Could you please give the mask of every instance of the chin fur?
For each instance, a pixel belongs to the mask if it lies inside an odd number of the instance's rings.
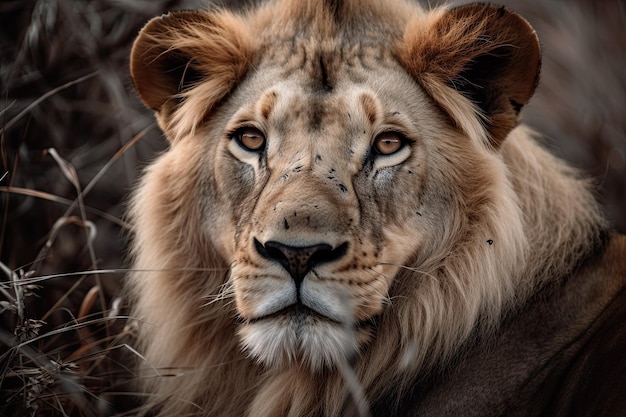
[[[297,362],[309,367],[311,371],[316,372],[328,368],[333,368],[350,358],[358,351],[359,343],[358,331],[353,330],[350,326],[323,320],[306,317],[303,324],[301,318],[294,318],[278,317],[241,325],[238,332],[243,346],[249,355],[268,368],[284,368]]]

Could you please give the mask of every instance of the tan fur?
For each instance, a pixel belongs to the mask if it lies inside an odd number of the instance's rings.
[[[535,34],[525,21],[508,11],[482,6],[426,11],[402,1],[343,1],[331,7],[320,1],[278,0],[241,14],[216,11],[171,14],[149,22],[132,49],[131,70],[140,96],[154,111],[172,146],[148,168],[134,196],[130,216],[134,223],[133,272],[129,278],[145,361],[140,364],[152,407],[163,415],[270,416],[349,415],[363,390],[367,405],[392,396],[399,401],[415,379],[447,364],[470,338],[487,337],[542,286],[563,278],[593,249],[606,225],[585,181],[535,143],[532,132],[518,125],[519,111],[512,102],[526,105],[537,83],[540,56]],[[333,322],[301,316],[295,325],[293,314],[256,321],[279,296],[287,299],[292,283],[285,269],[255,253],[254,239],[303,246],[324,242],[335,248],[347,241],[345,256],[313,268],[302,284]],[[514,51],[494,79],[483,80],[491,101],[477,104],[457,84],[472,65],[495,51],[511,47]],[[370,150],[374,137],[387,130],[399,131],[412,143],[390,157],[373,157]],[[230,136],[242,127],[258,129],[268,137],[263,157],[244,151]],[[183,83],[187,68],[200,76],[188,84]],[[359,384],[350,384],[349,362]]]

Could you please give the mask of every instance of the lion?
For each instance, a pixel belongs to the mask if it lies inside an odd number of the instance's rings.
[[[541,51],[536,33],[525,19],[504,7],[480,3],[427,10],[406,0],[276,0],[240,10],[177,11],[155,18],[142,29],[132,48],[130,68],[136,90],[169,140],[169,148],[148,166],[132,198],[129,217],[134,229],[129,291],[138,328],[139,371],[147,397],[146,414],[165,416],[468,416],[623,415],[625,403],[626,240],[612,230],[593,194],[593,184],[543,148],[519,118],[539,83]]]

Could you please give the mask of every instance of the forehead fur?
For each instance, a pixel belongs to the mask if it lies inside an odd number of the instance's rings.
[[[427,14],[418,4],[400,0],[327,0],[323,1],[273,0],[253,7],[240,14],[219,12],[222,19],[227,18],[231,30],[238,32],[236,38],[248,40],[250,52],[246,61],[251,72],[265,65],[282,67],[285,75],[302,70],[306,72],[312,101],[317,93],[333,91],[338,77],[352,65],[361,66],[365,60],[371,63],[392,60],[393,48],[400,44],[409,21],[416,18],[426,25],[425,16],[434,16],[432,12]],[[176,137],[184,136],[189,124],[184,122],[192,115],[202,114],[198,109],[210,112],[211,108],[206,106],[206,96],[215,89],[211,85],[199,85],[183,94],[186,103],[170,123],[177,132]]]
[[[355,60],[360,60],[366,54],[372,54],[372,49],[377,49],[379,54],[388,53],[391,46],[400,41],[409,18],[417,13],[422,14],[422,10],[417,5],[407,3],[403,0],[384,1],[380,0],[326,0],[317,2],[297,0],[275,0],[263,5],[258,9],[249,11],[245,17],[248,23],[247,27],[258,41],[257,60],[275,62],[286,58],[294,63],[294,55],[301,57],[296,60],[300,67],[309,69],[308,73],[313,91],[331,91],[335,85],[337,75],[345,64]]]
[[[254,31],[260,34],[261,42],[272,42],[282,38],[286,40],[301,37],[313,37],[331,39],[337,39],[341,36],[342,42],[353,43],[365,43],[375,40],[379,43],[382,38],[400,36],[409,17],[422,10],[415,4],[410,4],[402,0],[326,0],[317,2],[297,0],[276,0],[263,5],[260,9],[247,15],[254,20]]]

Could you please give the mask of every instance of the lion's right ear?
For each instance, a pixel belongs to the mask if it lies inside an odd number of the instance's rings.
[[[481,114],[481,122],[486,128],[489,145],[497,149],[512,129],[519,123],[521,110],[533,94],[538,82],[541,63],[541,51],[537,35],[529,23],[519,15],[503,7],[484,3],[476,3],[459,6],[448,10],[441,9],[425,18],[415,18],[409,22],[403,38],[398,47],[397,54],[402,64],[422,85],[457,124],[464,125],[469,119],[464,116],[463,106],[451,92],[455,91],[462,94]]]
[[[250,38],[241,19],[229,13],[216,13],[197,11],[176,11],[153,19],[146,24],[135,41],[131,52],[130,69],[136,90],[146,106],[155,111],[163,127],[176,109],[186,98],[185,92],[194,87],[202,86],[203,111],[208,111],[228,93],[243,76],[248,68],[253,48]]]

